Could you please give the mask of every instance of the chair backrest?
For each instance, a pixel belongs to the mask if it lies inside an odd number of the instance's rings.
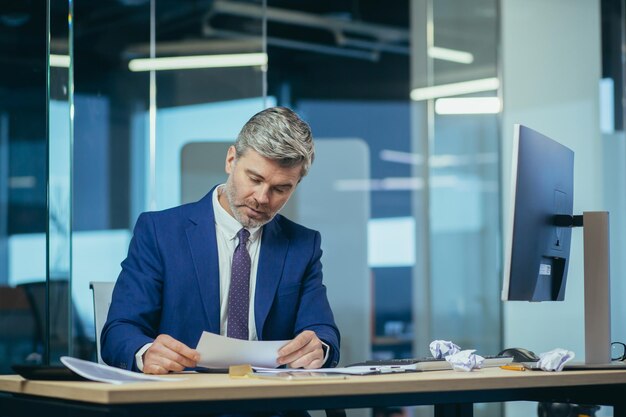
[[[89,284],[93,294],[94,314],[94,324],[96,340],[96,347],[98,363],[104,363],[101,357],[101,352],[100,341],[102,329],[106,321],[112,297],[112,293],[114,288],[115,282],[91,282]]]
[[[52,363],[58,363],[58,357],[68,354],[83,358],[90,358],[93,353],[93,341],[86,336],[84,326],[74,304],[71,299],[70,292],[71,287],[67,279],[51,279],[47,281],[38,281],[23,283],[16,286],[24,291],[30,305],[35,322],[36,333],[34,350],[41,355],[46,351]],[[69,339],[73,338],[73,347]]]
[[[37,335],[37,343],[42,350],[46,342],[46,333],[49,331],[49,342],[50,356],[53,357],[59,352],[67,354],[68,345],[70,333],[69,325],[70,311],[70,305],[69,284],[68,280],[64,280],[38,281],[22,283],[16,287],[24,290],[32,309],[33,315],[36,321]],[[49,330],[45,328],[49,325]]]

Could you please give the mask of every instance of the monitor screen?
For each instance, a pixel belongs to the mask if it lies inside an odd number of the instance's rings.
[[[505,219],[505,224],[508,228],[508,238],[505,256],[505,267],[501,300],[540,301],[560,301],[564,299],[570,249],[571,227],[558,227],[556,215],[573,215],[573,189],[574,155],[573,151],[540,133],[518,123],[514,128],[513,154],[511,176],[512,181],[509,219]]]

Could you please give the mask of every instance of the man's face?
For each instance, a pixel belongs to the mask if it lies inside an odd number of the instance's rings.
[[[280,166],[277,162],[262,156],[254,150],[249,149],[237,158],[235,149],[232,145],[228,151],[226,159],[226,171],[229,175],[225,188],[225,192],[219,198],[220,204],[236,219],[245,227],[257,227],[268,223],[285,204],[295,189],[301,177],[301,165],[287,168]]]

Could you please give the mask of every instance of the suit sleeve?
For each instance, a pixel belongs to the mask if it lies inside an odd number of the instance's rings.
[[[323,278],[321,258],[322,254],[321,245],[321,237],[319,232],[315,232],[312,255],[307,268],[303,281],[303,285],[297,319],[295,325],[296,335],[305,330],[311,330],[315,332],[317,336],[329,346],[331,350],[328,359],[323,367],[333,367],[337,366],[339,359],[340,334],[334,320],[333,314],[328,300],[326,288],[323,283],[322,276]]]
[[[115,286],[107,319],[101,334],[101,355],[104,361],[109,365],[136,371],[135,354],[142,346],[153,341],[157,335],[162,309],[161,298],[163,283],[163,268],[156,237],[153,216],[148,213],[143,213],[138,219],[130,245],[127,258],[121,263],[122,269]]]

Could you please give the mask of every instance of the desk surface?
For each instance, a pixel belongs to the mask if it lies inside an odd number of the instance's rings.
[[[563,372],[509,371],[496,368],[488,368],[469,372],[441,371],[414,373],[362,376],[349,376],[345,379],[313,380],[273,380],[250,378],[232,378],[223,374],[190,374],[169,376],[173,378],[186,377],[185,381],[169,382],[144,382],[121,385],[91,382],[29,381],[19,376],[11,375],[0,376],[0,392],[31,395],[66,400],[72,400],[98,404],[117,404],[204,401],[228,401],[285,398],[355,396],[372,396],[389,394],[484,391],[555,387],[608,386],[626,386],[626,371],[571,371]]]

